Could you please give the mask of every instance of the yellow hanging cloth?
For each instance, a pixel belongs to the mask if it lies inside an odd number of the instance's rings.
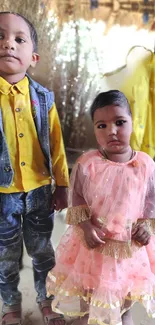
[[[124,92],[129,101],[131,108],[133,119],[133,133],[131,139],[131,145],[134,150],[140,150],[145,152],[149,154],[153,159],[155,156],[155,55],[153,52],[150,56],[142,60],[135,70],[132,76],[126,81],[121,90]]]

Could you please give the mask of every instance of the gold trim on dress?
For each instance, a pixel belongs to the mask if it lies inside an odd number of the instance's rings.
[[[81,206],[70,207],[68,208],[66,218],[66,223],[70,225],[77,225],[77,224],[85,221],[91,219],[90,212],[90,210],[88,206],[86,205],[79,205]]]
[[[141,244],[136,241],[131,240],[127,241],[120,241],[112,239],[107,238],[103,238],[103,242],[104,240],[105,244],[101,244],[101,245],[93,249],[96,252],[103,254],[103,255],[112,257],[116,259],[125,259],[130,258],[133,256],[133,252],[135,252],[139,250],[142,246]],[[79,236],[82,243],[87,249],[92,250],[87,244],[85,240],[84,233],[82,229],[78,226],[75,226],[75,229],[78,236]]]
[[[118,300],[112,303],[105,303],[101,301],[93,299],[92,300],[94,292],[95,289],[89,288],[87,290],[82,288],[81,289],[75,286],[70,290],[68,291],[64,289],[62,289],[61,285],[63,284],[67,277],[63,274],[59,274],[59,276],[57,277],[53,276],[52,271],[48,273],[47,284],[47,297],[49,297],[54,294],[56,298],[59,294],[59,296],[67,297],[71,297],[75,296],[81,298],[86,302],[91,305],[97,307],[107,308],[109,309],[120,308],[125,305],[126,301],[130,301],[133,303],[134,301],[138,301],[142,303],[144,301],[149,301],[155,298],[155,293],[154,291],[152,295],[147,294],[143,295],[131,295],[131,293],[125,296],[122,300]],[[51,289],[51,282],[55,283],[54,288]]]
[[[111,325],[109,323],[105,322],[103,322],[99,320],[96,318],[92,319],[91,319],[88,324],[92,325],[96,324],[101,325]],[[122,322],[118,322],[120,323],[116,323],[115,325],[122,325]]]
[[[50,285],[51,281],[50,281],[48,286],[48,280],[47,283],[47,290],[48,296],[54,294],[56,298],[54,299],[53,304],[53,311],[60,313],[62,313],[62,310],[59,310],[58,305],[59,307],[58,302],[63,302],[65,297],[77,297],[84,300],[88,305],[88,310],[90,305],[97,307],[108,309],[113,309],[120,308],[121,314],[122,315],[129,308],[125,308],[121,309],[125,304],[126,300],[132,301],[131,302],[131,304],[130,309],[135,302],[139,302],[142,303],[146,301],[153,300],[155,297],[155,293],[154,291],[152,295],[144,294],[146,295],[129,295],[129,294],[121,300],[118,300],[112,303],[105,303],[102,301],[97,300],[93,299],[93,290],[91,289],[86,290],[84,289],[79,290],[76,286],[69,291],[65,291],[64,289],[60,288],[62,284],[66,277],[62,274],[60,274],[59,279],[55,278],[53,274],[49,273],[48,275],[49,279],[53,281],[56,285],[54,289],[52,290],[50,289]],[[63,311],[63,315],[72,317],[77,316],[82,317],[85,315],[89,313],[89,311],[81,311],[75,312]],[[149,313],[149,317],[155,318],[155,314],[153,313]],[[100,320],[95,319],[96,324],[100,324]],[[89,324],[93,324],[93,320],[89,320]],[[66,300],[66,304],[71,302],[69,301]],[[101,322],[102,325],[106,324],[103,322]]]

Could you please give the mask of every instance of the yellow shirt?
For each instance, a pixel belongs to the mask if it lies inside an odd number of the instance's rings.
[[[26,77],[15,85],[11,85],[4,79],[0,76],[0,107],[2,111],[3,126],[9,151],[11,161],[14,172],[14,177],[12,185],[8,188],[0,187],[0,193],[26,192],[51,183],[51,178],[48,169],[46,168],[45,159],[40,146],[34,121],[31,107],[28,78]],[[55,176],[56,185],[61,186],[68,186],[68,170],[64,148],[60,124],[55,104],[54,103],[49,112],[49,119],[51,151],[54,178]]]
[[[150,155],[153,159],[155,156],[155,133],[154,129],[155,121],[155,57],[154,52],[140,62],[131,76],[124,83],[122,89],[129,101],[131,107],[133,122],[133,131],[131,139],[131,145],[134,150],[143,151]]]

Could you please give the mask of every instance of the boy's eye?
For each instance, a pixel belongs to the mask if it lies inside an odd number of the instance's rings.
[[[19,37],[15,37],[17,38],[15,39],[17,43],[25,43],[25,40]]]
[[[1,33],[0,36],[0,40],[4,38],[4,37]]]
[[[106,124],[100,124],[96,127],[99,129],[103,129],[106,128]]]
[[[116,126],[121,126],[125,123],[127,122],[124,120],[119,120],[117,121],[116,122]]]

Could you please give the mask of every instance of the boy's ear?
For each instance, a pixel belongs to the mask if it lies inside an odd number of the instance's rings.
[[[36,64],[38,63],[40,58],[39,54],[34,52],[32,55],[32,60],[30,66],[33,68],[35,68]]]

